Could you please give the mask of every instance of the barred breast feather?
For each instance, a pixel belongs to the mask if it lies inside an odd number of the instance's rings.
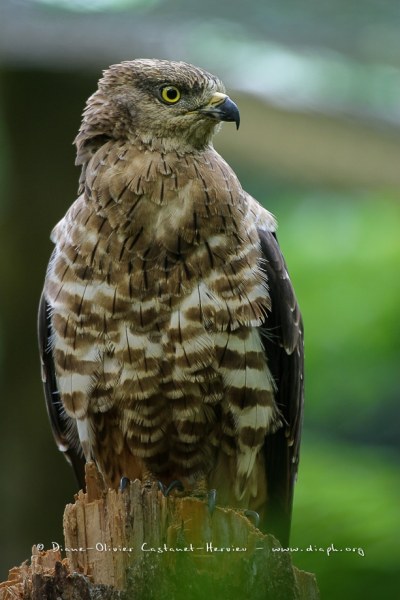
[[[58,385],[67,416],[77,420],[79,437],[87,459],[94,455],[109,485],[116,486],[123,475],[137,477],[148,471],[193,480],[200,475],[209,476],[217,464],[225,464],[235,476],[235,485],[221,492],[228,502],[233,493],[237,502],[246,496],[258,497],[257,478],[253,474],[266,433],[279,426],[279,414],[274,399],[274,383],[269,370],[259,329],[271,304],[256,225],[271,232],[275,226],[273,217],[244,192],[232,171],[214,150],[197,155],[190,162],[180,155],[138,151],[135,147],[109,142],[94,155],[87,168],[85,185],[79,198],[55,228],[51,237],[56,246],[47,276],[45,294],[52,314],[54,356]]]

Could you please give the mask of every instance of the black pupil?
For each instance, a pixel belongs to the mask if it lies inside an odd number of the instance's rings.
[[[178,94],[177,90],[173,88],[171,88],[166,91],[167,98],[170,100],[174,100],[177,98]]]

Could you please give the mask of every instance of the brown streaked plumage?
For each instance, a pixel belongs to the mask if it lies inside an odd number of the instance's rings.
[[[220,121],[239,121],[239,113],[217,78],[189,64],[155,60],[134,60],[111,66],[104,74],[95,93],[89,98],[77,139],[77,163],[82,168],[78,198],[51,233],[55,248],[48,267],[39,313],[39,330],[47,405],[56,441],[73,465],[81,485],[84,459],[94,459],[109,486],[117,487],[121,477],[161,480],[166,484],[177,478],[190,490],[216,487],[218,503],[257,510],[261,515],[263,528],[276,534],[284,544],[288,540],[294,480],[297,471],[303,396],[303,339],[300,313],[276,238],[274,217],[244,191],[232,170],[214,150],[211,140]]]

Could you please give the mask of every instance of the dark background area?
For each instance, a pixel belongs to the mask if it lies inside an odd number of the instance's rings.
[[[1,390],[0,451],[1,485],[0,506],[0,580],[6,579],[8,569],[28,558],[34,543],[62,542],[62,516],[65,503],[72,501],[77,488],[71,470],[56,449],[47,420],[40,379],[36,334],[36,309],[51,248],[49,233],[76,196],[78,176],[72,145],[86,98],[93,92],[102,69],[117,61],[139,57],[159,57],[193,62],[221,76],[241,111],[242,123],[239,132],[226,124],[214,145],[236,171],[245,189],[275,214],[279,222],[279,236],[304,315],[306,331],[306,410],[301,465],[296,492],[292,538],[294,564],[316,573],[323,599],[351,598],[355,600],[393,597],[397,588],[399,520],[398,515],[399,479],[396,455],[398,448],[399,395],[398,374],[399,353],[400,165],[400,6],[397,1],[364,0],[361,8],[357,0],[215,2],[115,0],[3,0],[0,10],[0,386]],[[332,543],[338,552],[325,552]]]

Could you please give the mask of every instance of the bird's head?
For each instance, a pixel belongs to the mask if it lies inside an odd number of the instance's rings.
[[[107,139],[125,139],[142,144],[150,148],[168,151],[188,152],[201,149],[209,145],[217,127],[221,121],[234,121],[239,127],[239,112],[237,107],[225,93],[225,88],[218,78],[203,70],[187,63],[162,60],[139,59],[114,65],[104,72],[103,78],[99,81],[98,90],[88,99],[80,131],[75,141],[78,149],[78,164],[85,162],[84,157],[89,149],[92,151]]]

